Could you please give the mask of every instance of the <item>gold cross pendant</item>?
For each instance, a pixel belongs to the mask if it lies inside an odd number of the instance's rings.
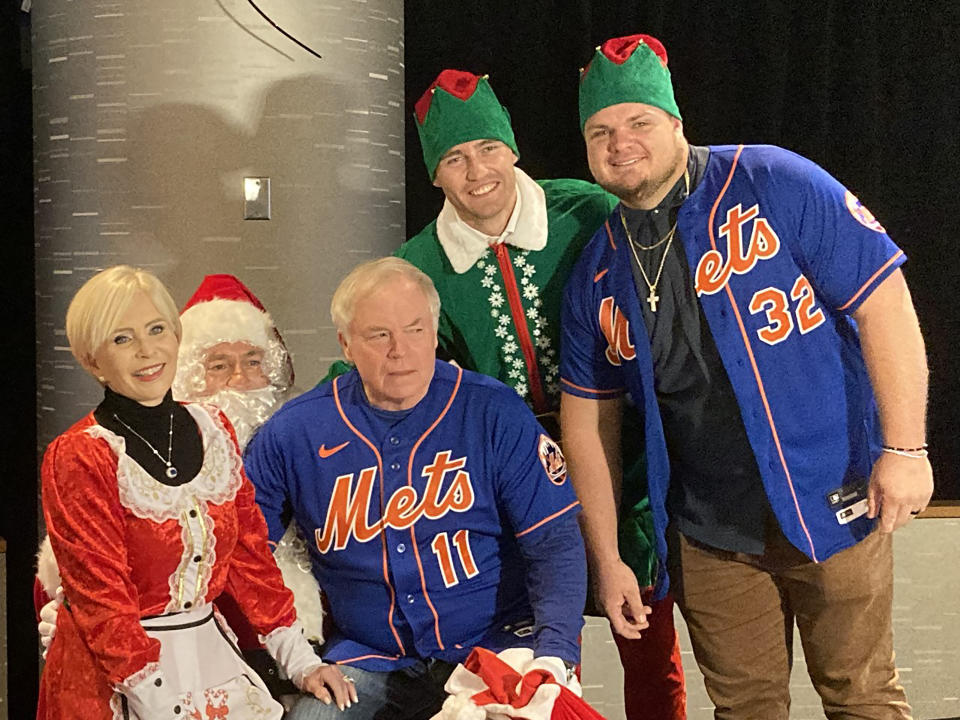
[[[655,291],[651,290],[651,291],[647,298],[646,297],[646,301],[650,306],[652,312],[656,312],[658,303],[660,299]]]

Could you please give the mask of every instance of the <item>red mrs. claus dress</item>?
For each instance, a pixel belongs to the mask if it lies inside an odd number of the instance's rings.
[[[50,647],[41,681],[41,708],[48,720],[124,718],[124,706],[164,709],[177,682],[170,674],[183,674],[186,665],[222,673],[223,647],[207,658],[183,657],[161,663],[161,643],[146,632],[140,620],[156,616],[193,619],[213,613],[211,601],[225,590],[233,596],[269,650],[303,669],[306,652],[318,663],[299,631],[291,594],[285,587],[267,544],[267,527],[254,498],[254,489],[244,474],[234,434],[223,414],[211,406],[185,405],[195,420],[203,439],[204,455],[201,471],[190,482],[174,487],[159,483],[125,453],[125,439],[98,425],[92,413],[57,438],[46,451],[42,469],[43,510],[66,598],[59,610],[56,635]],[[226,696],[210,691],[192,701],[197,710],[223,717]],[[229,632],[216,617],[207,638],[220,638]],[[180,717],[200,717],[188,703]],[[241,660],[235,671],[247,678]],[[260,682],[251,671],[250,683]]]

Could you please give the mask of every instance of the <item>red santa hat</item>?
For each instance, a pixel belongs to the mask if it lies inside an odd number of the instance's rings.
[[[227,274],[206,275],[200,285],[185,305],[180,316],[182,327],[180,362],[186,364],[197,359],[201,352],[218,343],[245,341],[269,351],[274,350],[270,355],[282,355],[281,367],[274,368],[270,378],[273,385],[279,385],[285,388],[293,383],[293,367],[285,345],[270,315],[255,294],[233,275]]]
[[[257,297],[235,276],[227,274],[207,275],[181,311],[181,322],[183,326],[182,343],[206,347],[223,342],[247,341],[263,348],[276,331],[271,317]]]

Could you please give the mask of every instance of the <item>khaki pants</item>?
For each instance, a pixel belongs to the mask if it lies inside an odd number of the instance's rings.
[[[695,656],[705,679],[706,690],[716,707],[715,718],[734,720],[787,720],[789,713],[789,678],[791,669],[794,621],[798,626],[810,678],[822,701],[826,716],[832,720],[910,718],[910,710],[894,664],[892,633],[892,535],[875,532],[859,543],[819,564],[811,562],[776,530],[768,534],[766,552],[761,556],[710,549],[676,533],[671,541],[670,574],[675,599],[687,623]]]

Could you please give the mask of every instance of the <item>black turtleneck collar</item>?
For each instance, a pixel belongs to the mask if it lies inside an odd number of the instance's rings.
[[[116,413],[122,420],[135,427],[141,423],[148,423],[157,418],[163,418],[168,421],[169,415],[176,404],[172,397],[172,391],[168,390],[159,404],[155,406],[147,406],[118,393],[107,387],[104,392],[104,399],[98,407],[96,413],[105,412],[111,414]]]
[[[94,417],[98,424],[125,439],[126,453],[155,479],[166,485],[177,486],[192,480],[202,467],[203,457],[202,439],[194,419],[186,409],[173,400],[171,391],[167,392],[160,403],[155,406],[145,406],[106,387],[103,400],[94,411]],[[178,470],[175,478],[168,478],[166,463],[151,450],[150,445],[165,459],[169,456],[171,419],[173,428],[171,463]]]

